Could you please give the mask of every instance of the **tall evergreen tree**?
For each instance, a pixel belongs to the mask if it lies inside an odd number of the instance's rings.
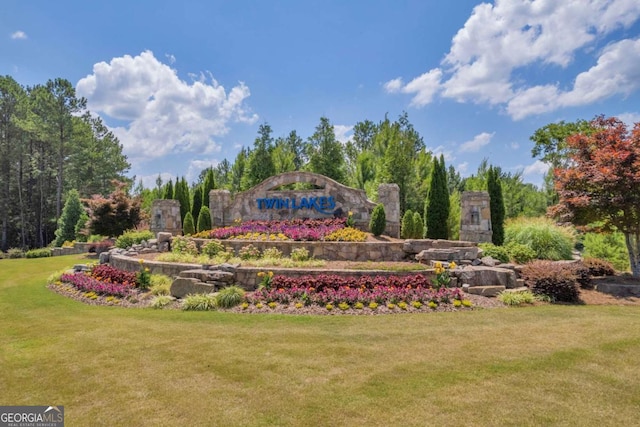
[[[425,208],[426,234],[426,238],[437,239],[448,239],[448,233],[449,201],[449,194],[447,182],[447,175],[445,165],[444,158],[441,154],[439,162],[435,157],[432,172],[431,181],[428,198]]]
[[[492,243],[501,246],[504,242],[504,230],[505,208],[503,199],[502,188],[499,173],[492,165],[489,169],[487,182],[489,197],[490,195],[490,207],[492,230]]]
[[[272,131],[270,126],[266,123],[261,124],[258,131],[259,135],[254,142],[254,147],[249,156],[247,164],[242,179],[242,186],[245,190],[251,188],[275,174],[275,168],[271,153],[273,149],[273,139],[271,135]]]
[[[336,140],[333,126],[326,117],[321,117],[320,123],[316,128],[314,134],[307,140],[306,150],[309,161],[307,166],[310,171],[327,176],[341,183],[346,183],[345,162],[342,144]]]
[[[66,241],[71,241],[75,240],[76,231],[75,227],[83,213],[84,209],[81,204],[79,194],[74,188],[68,192],[66,203],[65,201],[63,212],[58,221],[58,228],[55,233],[56,237],[55,246],[61,246]]]
[[[212,228],[211,215],[209,208],[205,206],[203,206],[200,211],[199,215],[197,219],[197,224],[196,228],[197,232],[201,232],[206,230],[210,230]]]
[[[200,211],[203,204],[203,185],[201,184],[194,185],[193,192],[192,215],[194,219],[198,217]]]
[[[169,179],[169,180],[165,185],[163,195],[163,199],[174,199],[175,197],[174,191],[174,187],[171,179]]]
[[[187,213],[191,211],[190,201],[189,188],[185,178],[183,176],[180,180],[176,179],[175,192],[174,196],[180,203],[181,220],[184,222]]]
[[[213,169],[209,168],[206,173],[201,191],[202,191],[202,200],[201,205],[204,206],[209,207],[210,203],[210,191],[216,188],[215,181],[215,175]],[[197,217],[194,212],[194,218],[198,218]]]

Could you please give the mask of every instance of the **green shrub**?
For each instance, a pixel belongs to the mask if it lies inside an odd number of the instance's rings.
[[[414,228],[413,211],[409,209],[404,214],[402,218],[401,225],[401,238],[406,239],[414,238],[415,234]]]
[[[589,232],[584,235],[583,241],[584,249],[583,256],[586,258],[596,258],[610,262],[617,271],[630,271],[629,257],[623,234],[619,232],[607,233],[599,233]]]
[[[157,296],[170,294],[170,288],[173,281],[171,277],[165,275],[157,274],[152,274],[150,280],[150,286],[149,288],[152,294]]]
[[[134,230],[130,231],[126,231],[116,239],[115,246],[119,248],[125,249],[130,247],[135,244],[139,244],[143,241],[147,241],[155,237],[153,233],[149,230],[145,230],[137,231]]]
[[[247,260],[258,259],[260,258],[261,254],[260,250],[252,244],[248,244],[250,245],[245,246],[240,249],[238,253],[239,257],[243,260]]]
[[[106,240],[106,237],[98,234],[93,234],[88,237],[87,242],[92,243],[98,243],[103,241]]]
[[[237,286],[230,286],[223,289],[217,294],[216,301],[216,306],[220,308],[231,308],[241,304],[244,300],[245,291],[241,288]]]
[[[607,261],[596,258],[583,258],[582,262],[589,270],[590,275],[595,277],[606,276],[610,276],[615,275],[615,269],[612,263]]]
[[[491,257],[503,263],[507,263],[511,260],[508,252],[506,248],[502,246],[497,246],[491,243],[481,243],[478,245],[483,251],[482,255]]]
[[[192,215],[191,212],[186,212],[184,219],[183,228],[183,234],[186,236],[195,234],[195,229],[194,220]]]
[[[545,218],[527,218],[521,217],[507,222],[505,226],[505,244],[518,243],[530,247],[536,254],[536,259],[547,260],[567,260],[572,258],[572,252],[575,241],[575,234],[572,228],[559,226],[554,223],[550,220]]]
[[[6,257],[10,259],[14,259],[23,258],[25,257],[25,253],[22,249],[18,248],[9,248],[7,252]]]
[[[306,248],[303,247],[299,248],[295,248],[291,251],[290,258],[294,261],[306,261],[310,259],[310,254],[309,252]]]
[[[574,303],[579,301],[579,292],[575,266],[569,263],[560,263],[542,260],[536,260],[524,266],[521,276],[524,280],[526,285],[531,289],[534,294],[546,295],[550,298],[552,302],[569,302]]]
[[[196,243],[190,238],[182,236],[174,236],[171,243],[172,252],[179,254],[186,254],[195,256],[198,255],[198,251]]]
[[[414,212],[413,219],[413,238],[417,239],[421,239],[424,238],[425,231],[425,227],[424,222],[420,213],[418,212]]]
[[[265,259],[274,260],[278,260],[282,258],[283,257],[283,253],[278,249],[274,247],[270,248],[267,248],[263,251],[262,256]]]
[[[75,235],[75,240],[82,242],[87,242],[88,238],[88,234],[89,232],[87,226],[90,218],[84,209],[83,209],[77,222],[74,227]]]
[[[370,224],[369,223],[371,233],[375,236],[379,236],[384,233],[386,226],[386,216],[383,204],[378,204],[373,210],[371,217]]]
[[[25,255],[26,258],[34,258],[51,257],[52,253],[51,249],[47,248],[42,248],[38,249],[33,249],[26,252]]]
[[[68,240],[75,240],[76,234],[75,228],[84,210],[80,201],[80,197],[78,191],[73,189],[68,192],[64,207],[57,224],[58,226],[55,232],[55,246],[60,247],[62,243]]]
[[[212,258],[218,255],[219,253],[224,252],[225,248],[221,242],[217,240],[212,240],[202,245],[201,249],[201,253],[208,256]]]
[[[155,309],[161,309],[170,304],[174,299],[174,298],[168,295],[159,295],[155,297],[154,297],[151,302],[151,307]]]
[[[512,242],[504,246],[511,260],[519,264],[525,264],[535,259],[536,254],[535,251],[528,246],[518,243]]]
[[[211,293],[209,294],[191,294],[184,297],[182,304],[182,309],[186,311],[201,311],[214,310],[216,305],[216,294]]]
[[[525,304],[532,304],[537,301],[536,297],[531,291],[527,290],[526,291],[514,292],[508,292],[504,291],[498,294],[497,297],[498,300],[509,306],[519,306]]]
[[[211,218],[211,214],[209,208],[205,206],[202,206],[199,213],[197,220],[197,231],[200,232],[212,229]]]

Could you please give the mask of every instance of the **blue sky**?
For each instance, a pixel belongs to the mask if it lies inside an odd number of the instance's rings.
[[[483,157],[507,171],[523,171],[525,181],[539,184],[546,167],[531,157],[533,131],[551,122],[593,118],[596,114],[615,115],[629,123],[640,122],[640,3],[636,0],[517,0],[489,2],[412,0],[402,1],[119,1],[99,2],[68,0],[48,1],[4,0],[0,5],[0,74],[12,76],[25,86],[62,76],[75,84],[78,94],[87,98],[90,110],[100,115],[119,138],[132,165],[131,172],[151,186],[159,173],[165,178],[185,175],[193,181],[201,170],[226,158],[232,162],[241,146],[252,146],[259,124],[269,122],[277,138],[295,129],[304,139],[312,134],[322,115],[330,119],[340,140],[347,140],[355,123],[364,120],[381,121],[387,113],[393,120],[405,111],[431,151],[441,154],[465,176],[474,173]]]

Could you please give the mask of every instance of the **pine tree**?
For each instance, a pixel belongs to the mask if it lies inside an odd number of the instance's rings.
[[[497,170],[492,165],[489,169],[487,182],[490,199],[490,203],[491,223],[493,232],[492,237],[492,243],[501,246],[504,242],[504,227],[505,209],[500,178]]]
[[[163,195],[163,199],[174,199],[174,190],[172,180],[170,179],[165,186],[164,189]]]
[[[378,204],[374,209],[372,213],[370,223],[370,227],[371,233],[375,236],[379,236],[384,233],[386,226],[386,214],[384,209],[384,205]]]
[[[319,126],[318,124],[313,135],[309,137],[305,148],[309,161],[307,166],[310,171],[326,176],[339,182],[344,184],[346,182],[344,150],[342,144],[336,140],[334,128],[326,117],[321,117]]]
[[[186,215],[191,210],[189,193],[189,188],[185,178],[183,176],[181,180],[176,180],[174,199],[178,200],[180,204],[180,208],[181,218],[184,223]]]
[[[183,233],[185,236],[195,234],[194,220],[192,215],[191,212],[187,212],[184,219],[183,224]]]
[[[84,210],[81,204],[79,194],[75,188],[69,191],[61,216],[58,221],[58,227],[55,233],[55,246],[61,246],[66,241],[74,241],[76,235],[75,228]]]
[[[211,216],[209,208],[205,206],[202,206],[197,221],[197,232],[201,232],[206,230],[210,230],[212,227],[211,220]]]
[[[201,184],[197,184],[193,189],[193,195],[192,214],[194,218],[198,218],[200,210],[203,205],[203,187]]]
[[[426,238],[437,239],[447,239],[448,235],[449,195],[447,181],[447,175],[443,156],[441,154],[440,161],[435,157],[432,173],[430,189],[425,208],[426,234]]]
[[[210,191],[215,189],[215,180],[213,168],[209,168],[206,173],[201,191],[202,191],[202,201],[201,206],[210,207]],[[196,217],[198,216],[193,216]]]

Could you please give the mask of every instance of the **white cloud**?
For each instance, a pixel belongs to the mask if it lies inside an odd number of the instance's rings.
[[[640,123],[640,112],[628,112],[620,114],[617,117],[623,122],[626,124],[629,129],[632,129],[635,123]]]
[[[10,38],[14,40],[20,40],[27,39],[28,37],[26,33],[23,31],[20,30],[16,31],[10,35]]]
[[[434,157],[438,157],[438,159],[441,155],[444,157],[445,161],[449,163],[456,159],[452,151],[447,149],[442,145],[440,145],[432,149],[427,147],[427,150],[431,152]]]
[[[495,4],[483,3],[477,5],[464,25],[453,38],[450,50],[438,68],[434,68],[404,85],[401,77],[387,82],[384,89],[391,93],[414,93],[411,104],[419,107],[432,102],[435,95],[453,99],[459,102],[486,103],[505,107],[514,120],[568,106],[586,105],[617,94],[626,95],[640,88],[640,72],[637,65],[640,60],[640,41],[629,39],[616,41],[600,52],[596,51],[597,42],[614,31],[631,26],[640,18],[640,3],[636,0],[566,0],[562,1],[542,0],[496,0]],[[594,55],[597,64],[575,76],[573,87],[567,90],[554,81],[530,87],[517,76],[521,69],[553,67],[565,69],[574,62],[574,56],[579,52]]]
[[[196,181],[199,175],[203,170],[208,168],[217,166],[220,162],[216,159],[209,159],[207,160],[191,160],[188,167],[186,175],[186,180],[190,183]]]
[[[402,78],[397,78],[387,81],[383,86],[386,92],[391,93],[396,93],[400,91],[403,86],[403,83]]]
[[[159,175],[161,177],[163,185],[165,184],[170,180],[175,181],[175,176],[167,172],[162,173],[149,175],[137,176],[135,185],[141,180],[142,180],[144,187],[151,189],[156,188],[156,181]]]
[[[170,65],[173,65],[176,61],[176,57],[172,54],[165,54],[165,56],[169,62]]]
[[[520,144],[517,142],[512,142],[509,146],[510,148],[514,150],[518,150],[520,148]]]
[[[475,136],[472,140],[465,142],[459,146],[459,152],[478,152],[483,147],[489,144],[491,140],[495,134],[495,132],[491,133],[484,132]]]
[[[523,171],[523,176],[528,177],[532,175],[544,175],[549,169],[549,165],[537,159],[535,162],[525,167]]]
[[[462,162],[464,163],[460,163],[456,168],[457,172],[460,173],[461,176],[467,176],[466,173],[467,175],[469,164],[469,162]]]
[[[111,129],[123,144],[125,153],[133,158],[148,159],[176,152],[196,152],[206,154],[219,151],[220,147],[213,138],[227,134],[231,122],[255,123],[257,116],[248,110],[243,102],[251,95],[248,87],[241,82],[228,92],[208,74],[209,80],[201,73],[202,78],[189,84],[178,77],[176,70],[157,60],[152,52],[146,51],[135,57],[127,55],[111,59],[110,63],[102,62],[94,64],[93,73],[81,79],[76,86],[78,94],[87,98],[89,109],[105,114],[128,124]]]
[[[349,140],[351,139],[351,135],[347,136],[346,134],[351,132],[353,128],[353,126],[341,125],[333,125],[334,131],[335,137],[336,135],[336,140],[344,144],[345,143]]]

